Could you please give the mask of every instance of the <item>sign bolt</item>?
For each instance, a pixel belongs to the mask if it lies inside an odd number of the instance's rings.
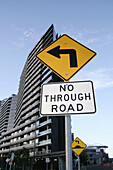
[[[65,74],[68,75],[68,73]]]

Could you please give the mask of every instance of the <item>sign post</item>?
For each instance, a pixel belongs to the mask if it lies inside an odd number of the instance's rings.
[[[94,94],[95,93],[91,94],[92,88],[90,88],[91,92],[87,94],[84,92],[79,91],[74,94],[70,92],[74,90],[69,88],[73,88],[73,85],[69,86],[67,82],[68,85],[64,87],[64,91],[63,92],[63,88],[59,88],[60,92],[62,91],[62,94],[57,94],[58,90],[58,89],[54,88],[54,89],[50,95],[51,88],[48,88],[48,95],[43,85],[42,87],[42,91],[41,110],[41,114],[44,115],[64,115],[65,117],[65,124],[66,152],[66,170],[72,170],[72,150],[70,150],[71,142],[71,129],[70,114],[95,113],[96,111],[95,103],[93,98]],[[36,54],[36,58],[37,58],[63,80],[68,81],[80,70],[93,58],[95,57],[96,53],[68,36],[68,35],[64,34],[50,45],[46,47],[41,51]],[[69,93],[65,93],[65,91],[69,91]],[[85,102],[80,102],[83,100]],[[88,103],[90,104],[85,104]]]
[[[72,151],[71,147],[72,143],[71,128],[71,116],[67,115],[65,117],[65,139],[66,153],[66,170],[72,170]]]
[[[83,151],[86,147],[87,145],[83,142],[77,137],[72,143],[72,149],[76,154],[78,157],[78,170],[80,170],[80,157],[79,156]]]
[[[80,157],[78,155],[78,170],[80,170]]]
[[[49,158],[46,158],[46,170],[48,170],[48,168]]]
[[[42,85],[41,105],[41,114],[46,116],[47,115],[60,115],[65,115],[65,136],[66,156],[66,170],[72,170],[72,153],[71,144],[73,147],[73,152],[75,149],[78,155],[79,155],[86,146],[79,140],[81,139],[76,139],[73,144],[72,145],[71,129],[71,119],[70,114],[76,114],[95,113],[96,111],[95,98],[94,96],[93,85],[91,81],[80,81],[78,82],[69,82],[51,83]],[[78,164],[80,170],[80,166],[78,162]],[[78,156],[78,160],[79,158],[79,156]],[[76,145],[76,148],[74,148],[75,147]]]

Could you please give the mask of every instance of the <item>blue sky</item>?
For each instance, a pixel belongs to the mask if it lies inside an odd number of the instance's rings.
[[[108,152],[110,157],[113,157],[113,137],[112,133],[113,125],[113,113],[112,109],[113,95],[113,31],[113,0],[97,0],[93,1],[89,0],[69,0],[59,0],[55,1],[51,0],[31,0],[18,1],[12,0],[8,1],[8,0],[1,1],[0,2],[0,100],[5,98],[11,96],[12,93],[17,93],[19,85],[19,79],[24,65],[27,57],[30,52],[35,45],[51,24],[55,25],[56,32],[60,34],[67,34],[84,45],[93,50],[97,53],[96,57],[92,60],[77,74],[72,78],[73,81],[78,80],[92,80],[94,84],[96,101],[97,110],[96,114],[72,116],[72,130],[77,138],[78,137],[87,144],[92,145],[96,145],[96,144],[109,146],[106,152]]]

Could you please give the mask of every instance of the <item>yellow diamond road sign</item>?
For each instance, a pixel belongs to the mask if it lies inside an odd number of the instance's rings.
[[[50,69],[62,79],[66,81],[70,80],[73,76],[89,62],[96,54],[96,53],[78,42],[73,39],[67,35],[64,34],[58,39],[48,46],[43,49],[43,50],[36,54],[36,58],[37,58]]]
[[[87,145],[83,142],[77,137],[72,143],[72,149],[76,154],[77,155],[79,156],[86,147]]]

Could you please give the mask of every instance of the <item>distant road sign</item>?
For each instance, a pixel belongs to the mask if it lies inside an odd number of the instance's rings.
[[[78,82],[66,82],[54,83],[46,84],[42,85],[41,105],[41,114],[44,115],[57,115],[78,114],[82,114],[95,113],[96,111],[95,96],[94,98],[93,83],[90,81],[80,81]]]
[[[40,52],[36,54],[36,58],[37,58],[48,67],[56,74],[62,79],[66,81],[70,80],[73,76],[89,62],[96,54],[96,53],[78,42],[73,39],[67,35],[62,35],[61,37],[45,48]]]
[[[8,157],[6,160],[7,164],[10,160]]]
[[[86,147],[87,145],[83,142],[77,137],[72,143],[72,149],[76,154],[77,155],[79,156]]]

